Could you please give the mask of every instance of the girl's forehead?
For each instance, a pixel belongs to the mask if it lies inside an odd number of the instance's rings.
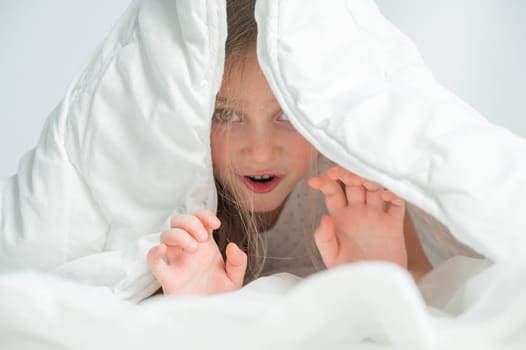
[[[273,93],[261,69],[254,53],[245,57],[244,61],[237,64],[232,63],[225,71],[221,87],[216,97],[216,103],[237,106],[264,108],[268,106],[274,107],[277,103]]]

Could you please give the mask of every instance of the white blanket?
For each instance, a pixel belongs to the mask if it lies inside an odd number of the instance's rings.
[[[84,283],[106,287],[120,298],[137,301],[151,294],[159,287],[146,265],[146,252],[158,239],[160,231],[167,227],[170,217],[175,214],[192,212],[205,207],[215,209],[216,198],[211,166],[209,134],[215,95],[220,85],[223,69],[226,8],[222,1],[137,1],[133,2],[90,62],[71,83],[62,102],[48,118],[37,147],[21,159],[18,174],[8,179],[1,195],[0,229],[0,272],[29,268],[47,271]]]
[[[5,182],[1,194],[0,229],[0,342],[3,348],[80,348],[111,347],[146,348],[148,344],[192,347],[232,344],[234,336],[243,347],[321,348],[357,342],[368,348],[388,346],[419,349],[522,345],[524,349],[526,258],[526,141],[485,121],[478,113],[436,84],[412,43],[381,15],[372,0],[322,1],[258,1],[256,13],[259,28],[258,59],[272,89],[294,126],[328,158],[389,188],[425,213],[418,222],[419,234],[441,267],[420,285],[428,306],[407,274],[388,264],[364,263],[322,273],[296,285],[283,275],[260,281],[240,292],[211,298],[152,300],[138,306],[121,300],[140,301],[159,287],[147,268],[145,256],[172,215],[216,205],[209,146],[210,118],[223,70],[226,29],[224,0],[135,0],[90,62],[73,81],[63,100],[48,119],[37,147],[21,160],[19,173]],[[481,263],[467,259],[443,261],[455,253],[437,231],[435,217],[457,240],[489,259]],[[278,285],[279,293],[264,292]]]
[[[526,270],[523,263],[502,263],[491,266],[487,261],[460,257],[446,262],[423,280],[420,287],[427,302],[446,311],[425,305],[420,293],[406,272],[391,264],[375,263],[348,265],[312,276],[303,281],[293,275],[283,274],[259,279],[238,292],[210,297],[155,297],[137,305],[120,301],[102,291],[37,274],[19,274],[0,278],[1,297],[0,303],[0,347],[7,349],[149,349],[161,348],[214,349],[401,349],[523,349],[526,344],[526,279],[514,277],[525,276]],[[440,286],[446,286],[450,293],[439,293]]]

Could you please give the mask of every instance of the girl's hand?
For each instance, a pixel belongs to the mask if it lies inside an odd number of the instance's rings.
[[[226,247],[226,265],[212,235],[212,231],[220,226],[220,222],[214,213],[208,210],[204,210],[191,215],[179,215],[172,218],[171,223],[171,229],[162,233],[160,239],[160,244],[150,249],[148,256],[148,264],[153,274],[161,284],[164,294],[185,295],[207,295],[231,291],[239,289],[242,285],[247,264],[247,255],[232,242]]]
[[[363,179],[338,165],[329,169],[326,175],[317,176],[309,180],[309,185],[323,193],[330,216],[323,217],[320,224],[315,233],[315,241],[325,264],[329,268],[341,264],[364,260],[377,260],[390,261],[407,268],[407,255],[405,244],[403,226],[405,206],[404,201],[377,184]]]

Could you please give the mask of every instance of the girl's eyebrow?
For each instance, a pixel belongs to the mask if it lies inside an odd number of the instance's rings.
[[[242,105],[238,100],[226,98],[218,95],[217,97],[216,95],[216,99],[215,103],[220,105],[222,108],[225,107],[233,109],[242,109]]]
[[[237,106],[240,108],[246,104],[245,100],[243,99],[238,99],[228,98],[217,95],[216,98],[216,103],[227,104],[233,106]]]
[[[237,100],[228,99],[224,97],[217,95],[216,98],[216,103],[225,104],[229,103],[230,104],[234,104],[238,105],[239,101]],[[283,113],[283,111],[281,107],[277,108],[272,114],[273,115],[280,113]]]
[[[235,103],[239,102],[237,100],[229,99],[226,98],[221,96],[216,96],[216,102],[223,103],[223,104],[230,103]]]

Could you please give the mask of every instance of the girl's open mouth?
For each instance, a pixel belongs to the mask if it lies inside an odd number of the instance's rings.
[[[256,193],[267,193],[271,191],[278,185],[281,180],[281,177],[276,175],[253,175],[249,176],[242,176],[249,189]]]

